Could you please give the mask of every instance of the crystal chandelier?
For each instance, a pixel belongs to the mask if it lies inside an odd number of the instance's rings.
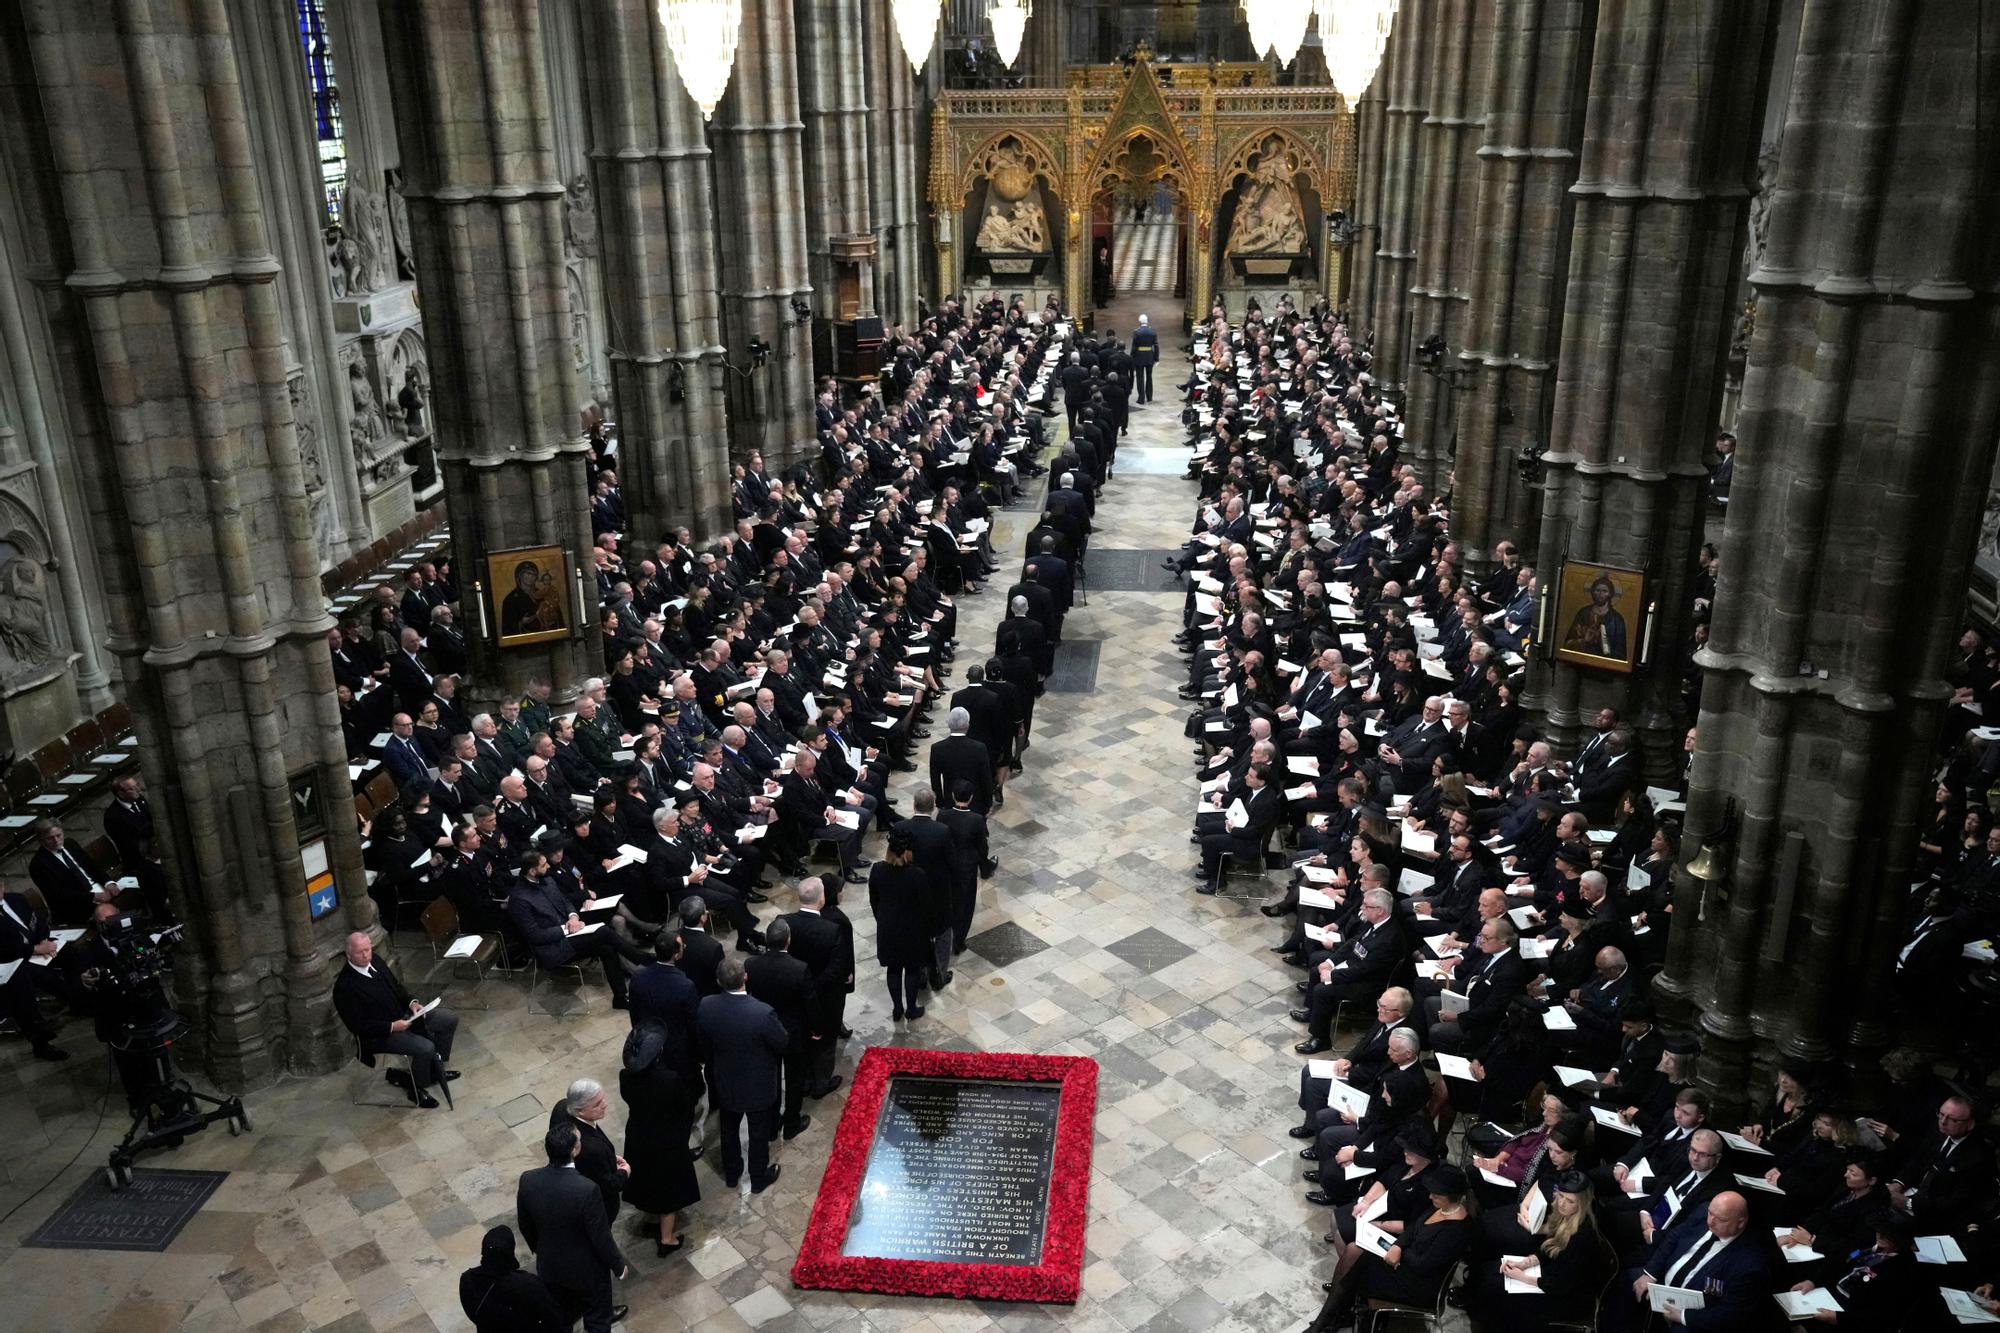
[[[675,67],[686,90],[699,107],[705,120],[711,117],[726,88],[732,72],[741,21],[742,0],[659,0],[659,12]]]
[[[1019,55],[1027,22],[1032,12],[1032,0],[993,0],[988,15],[993,32],[996,50],[1003,64],[1012,67]]]
[[[1317,0],[1322,47],[1334,85],[1351,109],[1375,79],[1396,12],[1397,0]]]
[[[1268,52],[1278,58],[1282,65],[1289,66],[1295,59],[1314,9],[1314,0],[1242,0],[1245,18],[1254,50],[1260,58]]]
[[[905,53],[916,72],[921,73],[935,44],[941,12],[941,0],[891,0],[896,29]]]

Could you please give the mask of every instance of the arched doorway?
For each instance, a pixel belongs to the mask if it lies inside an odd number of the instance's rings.
[[[1089,291],[1093,308],[1100,310],[1115,300],[1148,299],[1157,302],[1183,303],[1188,293],[1190,212],[1179,154],[1145,129],[1131,132],[1106,155],[1092,182]]]

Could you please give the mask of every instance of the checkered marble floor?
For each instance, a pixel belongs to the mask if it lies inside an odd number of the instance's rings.
[[[1294,977],[1265,952],[1276,928],[1244,903],[1193,894],[1187,814],[1194,796],[1175,651],[1179,593],[1102,593],[1072,613],[1065,633],[1104,640],[1095,693],[1042,698],[1025,770],[993,820],[1001,871],[983,886],[974,947],[915,1027],[891,1025],[863,892],[851,895],[862,963],[842,1071],[871,1043],[1088,1055],[1102,1064],[1082,1300],[1072,1309],[794,1291],[788,1279],[846,1091],[812,1105],[812,1128],[774,1153],[785,1174],[765,1195],[725,1191],[710,1147],[698,1170],[705,1198],[682,1217],[694,1246],[665,1261],[618,1220],[635,1275],[620,1286],[631,1330],[927,1333],[1062,1328],[1094,1333],[1272,1333],[1299,1328],[1316,1310],[1332,1256],[1317,1240],[1328,1219],[1303,1205],[1293,1141],[1298,1031],[1285,1017]],[[92,1169],[121,1130],[117,1096],[98,1124],[108,1072],[80,1023],[65,1025],[74,1059],[61,1068],[34,1063],[16,1042],[0,1048],[0,1213],[17,1205],[89,1139],[77,1162],[0,1226],[0,1277],[10,1326],[35,1329],[425,1331],[466,1329],[455,1288],[489,1224],[511,1221],[516,1177],[538,1161],[547,1108],[574,1076],[614,1082],[626,1021],[593,985],[558,1018],[524,1009],[519,984],[498,980],[476,995],[450,982],[446,1001],[461,1011],[456,1109],[419,1112],[386,1104],[393,1092],[368,1070],[286,1080],[248,1098],[257,1131],[240,1139],[214,1129],[157,1164],[230,1171],[220,1191],[165,1254],[24,1252],[17,1244]],[[1176,547],[1190,510],[1190,485],[1173,476],[1120,473],[1099,508],[1098,547]],[[961,601],[961,666],[990,641],[1000,602],[996,589]],[[1136,414],[1131,446],[1178,446],[1178,407],[1168,396]],[[396,962],[413,982],[427,971],[428,953],[406,935]],[[996,548],[1018,552],[1031,512],[1001,518]],[[897,795],[906,808],[918,775],[899,775]],[[795,905],[787,882],[764,914]],[[609,1131],[623,1139],[623,1106],[615,1104]],[[1186,373],[1177,344],[1162,365]],[[351,1106],[358,1093],[386,1105]]]
[[[1146,222],[1118,221],[1113,226],[1113,273],[1115,290],[1121,293],[1171,291],[1174,286],[1179,227],[1170,215],[1162,219],[1150,212]]]

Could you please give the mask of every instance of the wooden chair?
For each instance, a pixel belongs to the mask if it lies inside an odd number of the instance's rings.
[[[4,784],[16,807],[25,807],[30,798],[42,791],[42,776],[34,762],[28,758],[16,761],[6,774]]]
[[[483,1004],[470,1004],[465,1000],[478,994],[486,979],[487,969],[501,949],[501,940],[489,935],[461,936],[455,908],[448,898],[439,895],[424,909],[421,916],[422,925],[433,951],[434,962],[431,976],[435,974],[438,964],[445,963],[454,966],[468,962],[474,967],[477,980],[466,998],[455,1001],[460,1007],[482,1009],[489,1007]],[[464,937],[478,940],[469,953],[448,957],[448,951]]]
[[[94,756],[104,748],[102,728],[94,718],[88,718],[74,726],[65,738],[76,762],[82,762]]]
[[[378,773],[369,780],[362,793],[373,809],[379,811],[395,800],[398,794],[393,778],[386,770]]]
[[[131,726],[130,709],[124,702],[118,700],[98,713],[96,719],[107,743],[114,740],[122,740],[129,733]]]
[[[56,739],[34,751],[33,761],[46,786],[68,772],[71,766],[71,752],[65,740]]]

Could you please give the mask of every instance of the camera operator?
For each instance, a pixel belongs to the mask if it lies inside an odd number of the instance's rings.
[[[30,1040],[35,1058],[50,1061],[66,1060],[69,1054],[53,1044],[55,1029],[39,1012],[36,994],[38,989],[70,999],[70,981],[54,964],[38,965],[28,961],[36,957],[53,959],[60,946],[50,935],[50,923],[44,914],[23,894],[8,892],[0,895],[0,965],[16,963],[13,974],[0,988],[0,1001],[19,1032]]]
[[[151,924],[145,917],[123,913],[114,904],[102,903],[93,908],[90,933],[78,945],[82,961],[80,977],[97,1038],[109,1048],[132,1110],[137,1114],[158,1082],[155,1048],[151,1042],[132,1042],[133,1033],[144,1031],[169,1009],[157,978],[160,955],[152,949]]]

